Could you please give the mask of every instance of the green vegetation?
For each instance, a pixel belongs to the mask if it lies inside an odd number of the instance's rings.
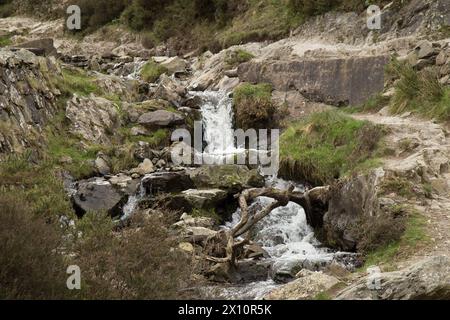
[[[168,234],[167,228],[173,221],[166,221],[158,215],[145,218],[136,216],[130,224],[131,232],[122,232],[119,237],[113,230],[113,223],[106,214],[90,212],[80,220],[76,220],[60,180],[54,177],[54,172],[44,164],[30,164],[30,159],[23,157],[8,160],[0,165],[0,206],[2,210],[0,217],[0,299],[166,299],[183,298],[183,294],[179,290],[187,285],[192,270],[190,258],[178,251],[170,250],[177,245]],[[66,267],[74,264],[80,266],[82,274],[81,290],[69,291],[66,286]],[[59,221],[60,216],[65,216],[76,221],[75,226],[69,226]],[[171,213],[162,213],[162,217],[168,217]]]
[[[70,97],[73,93],[77,94],[81,96],[87,96],[93,93],[97,95],[102,95],[103,93],[99,86],[95,83],[94,78],[88,75],[84,70],[78,69],[63,69],[62,72],[63,77],[60,80],[59,78],[53,79],[54,85],[63,93],[65,97]]]
[[[11,0],[0,0],[0,18],[5,18],[10,16],[14,13],[15,9],[15,4],[11,2],[13,1]]]
[[[225,60],[226,64],[231,68],[235,68],[236,67],[240,64],[249,61],[254,58],[254,55],[246,51],[241,49],[237,49],[237,50],[228,51]]]
[[[325,292],[320,292],[322,293],[318,293],[313,299],[314,300],[332,300],[332,298],[329,293]]]
[[[349,172],[357,165],[365,165],[377,163],[369,160],[375,155],[380,140],[383,135],[382,127],[374,125],[369,122],[356,120],[337,110],[333,110],[320,113],[313,114],[304,120],[290,125],[280,138],[280,174],[287,178],[306,181],[315,185],[322,185],[327,184]]]
[[[358,106],[344,107],[343,110],[344,111],[351,113],[362,112],[375,113],[379,111],[384,107],[388,105],[390,98],[384,96],[380,93],[379,93],[372,96],[365,102]]]
[[[33,214],[48,220],[64,214],[70,216],[72,212],[71,206],[63,187],[63,185],[59,177],[58,171],[53,168],[52,163],[44,162],[38,166],[32,164],[32,153],[21,156],[11,156],[4,161],[0,163],[0,189],[1,193],[7,196],[9,195],[16,198],[17,203],[27,203],[27,209]]]
[[[273,126],[273,121],[275,113],[275,107],[272,102],[271,98],[272,86],[265,83],[253,85],[248,83],[244,83],[235,89],[233,97],[234,101],[234,107],[237,127],[246,130],[250,128],[258,129],[261,128],[267,128]]]
[[[0,36],[0,47],[3,47],[8,46],[12,44],[12,42],[9,36]]]
[[[126,0],[116,0],[112,1],[108,0],[98,0],[94,1],[86,0],[74,0],[73,4],[78,5],[80,8],[83,15],[81,22],[81,30],[86,33],[93,31],[100,27],[105,25],[119,18],[126,6],[128,1]]]
[[[415,193],[414,192],[414,187],[413,183],[404,178],[398,177],[391,177],[386,179],[385,179],[380,187],[380,192],[381,194],[385,194],[394,193],[398,195],[406,198],[410,198],[414,197]]]
[[[396,256],[400,255],[403,253],[407,254],[408,250],[414,249],[420,244],[426,243],[429,238],[425,231],[426,220],[422,215],[413,209],[401,207],[394,210],[399,210],[406,211],[406,216],[404,225],[404,231],[397,241],[395,240],[388,243],[371,251],[366,256],[365,263],[363,270],[372,265],[378,265],[382,264],[386,265],[386,268],[391,268]]]
[[[152,60],[149,60],[144,66],[141,71],[141,76],[144,81],[153,83],[157,81],[161,75],[167,72],[167,68],[164,67]]]
[[[416,71],[411,65],[406,62],[400,62],[394,59],[387,67],[386,71],[388,75],[394,79],[399,79],[395,84],[395,94],[392,100],[391,107],[392,113],[399,114],[407,111],[411,111],[428,117],[435,118],[442,121],[448,121],[450,118],[450,88],[444,86],[440,84],[437,74],[434,70],[427,69],[420,71]]]

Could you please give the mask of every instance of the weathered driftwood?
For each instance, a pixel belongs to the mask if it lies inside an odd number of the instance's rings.
[[[287,190],[281,190],[273,188],[260,188],[248,189],[237,195],[241,212],[241,219],[234,227],[229,230],[225,231],[226,242],[225,257],[214,257],[209,255],[205,256],[207,260],[218,264],[226,264],[225,269],[230,270],[234,269],[236,265],[239,250],[250,242],[250,230],[260,221],[276,208],[287,205],[291,201],[301,205],[305,210],[309,222],[316,220],[314,207],[317,205],[324,205],[328,202],[329,192],[329,187],[320,187],[312,189],[306,192],[294,192],[294,187],[291,187]],[[249,208],[249,204],[256,198],[262,196],[274,199],[275,201],[256,213],[250,213]],[[207,241],[217,242],[220,237],[212,237]],[[224,243],[222,236],[219,242]]]

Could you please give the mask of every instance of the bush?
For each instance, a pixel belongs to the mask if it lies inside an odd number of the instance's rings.
[[[144,81],[153,83],[157,81],[161,75],[169,71],[164,67],[152,60],[149,60],[144,66],[141,71],[141,76]]]
[[[272,86],[269,84],[258,84],[254,85],[245,83],[235,89],[233,98],[234,100],[234,105],[237,127],[246,130],[252,128],[256,129],[272,127],[275,113],[275,107],[272,102],[271,98]]]
[[[13,0],[0,0],[0,18],[5,18],[11,16],[15,11],[15,4],[11,1]]]
[[[185,287],[191,273],[191,266],[190,259],[177,249],[171,249],[177,246],[169,237],[163,222],[165,218],[154,215],[147,217],[135,216],[129,228],[118,234],[113,233],[111,220],[104,215],[89,213],[78,223],[78,229],[83,235],[75,246],[75,254],[74,263],[80,266],[83,273],[83,278],[81,298],[92,299],[173,299],[185,297],[178,291]]]
[[[56,224],[49,223],[42,217],[34,214],[34,209],[28,206],[32,201],[22,192],[11,192],[5,193],[1,186],[0,199],[0,206],[1,210],[0,219],[0,299],[59,299],[67,297],[66,278],[66,271],[67,265],[60,254],[61,232]]]
[[[94,1],[86,0],[75,0],[72,4],[78,5],[81,9],[82,17],[81,26],[84,33],[90,32],[95,30],[109,23],[114,20],[119,18],[125,8],[128,1],[126,0],[116,0],[112,1],[108,0],[98,0]]]
[[[347,173],[358,165],[362,165],[371,159],[383,134],[381,127],[373,125],[369,122],[356,120],[336,110],[313,114],[304,120],[293,124],[280,136],[280,175],[286,178],[305,181],[315,185],[327,184]]]

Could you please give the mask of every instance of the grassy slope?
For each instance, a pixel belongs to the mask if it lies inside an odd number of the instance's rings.
[[[368,122],[355,120],[339,111],[328,111],[314,114],[302,121],[293,124],[281,135],[280,144],[281,175],[288,178],[307,181],[315,185],[325,184],[360,166],[370,163],[374,164],[373,157],[383,133],[381,128]]]

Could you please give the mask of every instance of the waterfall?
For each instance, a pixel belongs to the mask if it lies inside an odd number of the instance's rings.
[[[140,200],[144,198],[146,194],[146,191],[141,180],[139,188],[139,190],[136,194],[129,196],[127,203],[124,205],[123,210],[123,214],[120,219],[121,221],[125,221],[132,216],[138,205]]]
[[[307,223],[306,215],[304,209],[296,203],[290,202],[287,206],[277,208],[255,226],[255,235],[254,240],[266,250],[270,256],[269,260],[272,264],[272,269],[278,272],[289,274],[291,270],[304,268],[317,269],[331,262],[334,258],[334,254],[321,246],[312,229]],[[207,144],[206,153],[222,156],[243,151],[235,147],[233,136],[233,114],[232,101],[225,92],[209,92],[192,93],[202,98],[203,102],[201,108],[205,139]],[[267,281],[256,282],[242,286],[229,286],[225,288],[214,288],[207,293],[229,299],[260,299],[267,293],[279,285],[269,278]],[[273,176],[266,178],[266,185],[284,190],[288,189],[292,182]],[[251,206],[267,206],[274,200],[266,197],[258,197]],[[225,224],[222,228],[229,228],[238,223],[240,216],[240,208],[233,215],[232,221]],[[297,191],[304,191],[304,186],[293,183]]]

